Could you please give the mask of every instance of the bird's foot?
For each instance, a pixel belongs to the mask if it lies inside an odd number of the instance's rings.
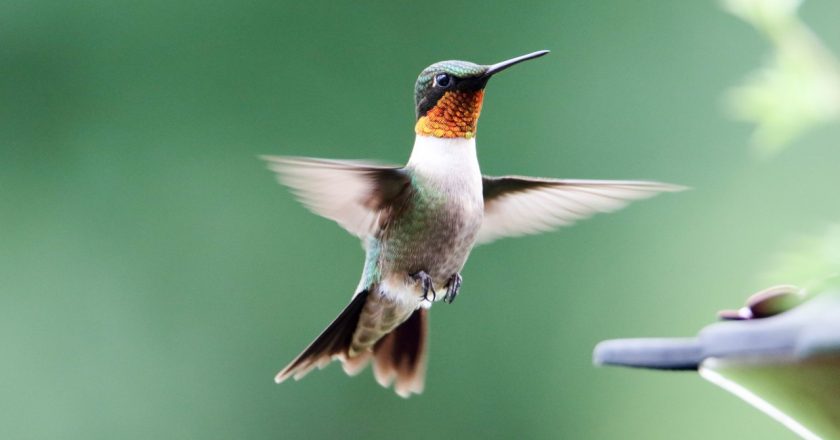
[[[434,302],[436,299],[436,294],[431,276],[424,271],[420,271],[409,276],[414,280],[420,282],[423,294],[423,300]],[[428,295],[428,294],[431,292],[432,297],[430,301]]]
[[[447,291],[443,299],[443,301],[450,304],[454,301],[458,294],[463,280],[459,273],[455,273],[455,274],[451,276],[447,284]]]

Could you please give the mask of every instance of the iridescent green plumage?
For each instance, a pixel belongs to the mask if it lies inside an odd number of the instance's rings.
[[[486,83],[485,73],[489,70],[489,66],[475,64],[471,62],[456,60],[448,60],[433,64],[424,69],[416,79],[414,93],[417,119],[432,107],[448,88],[435,86],[435,76],[443,74],[448,75],[454,79],[449,88],[464,87],[479,89]]]
[[[482,75],[487,71],[488,66],[480,65],[466,61],[452,60],[447,60],[433,64],[424,69],[419,75],[415,84],[415,103],[419,100],[423,92],[432,85],[435,75],[445,73],[454,76],[458,78],[475,77]]]

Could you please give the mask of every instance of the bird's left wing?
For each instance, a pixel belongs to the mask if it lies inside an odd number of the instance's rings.
[[[599,212],[611,212],[626,206],[630,201],[648,198],[662,192],[672,192],[686,189],[680,186],[648,181],[566,180],[515,176],[493,177],[483,176],[484,220],[477,239],[477,243],[487,243],[502,237],[533,234],[568,225]]]
[[[276,172],[280,182],[290,187],[304,205],[316,214],[335,221],[349,232],[361,238],[373,234],[382,219],[382,215],[387,215],[390,208],[404,196],[410,186],[411,179],[403,168],[354,161],[336,160],[296,157],[263,156],[270,169]]]

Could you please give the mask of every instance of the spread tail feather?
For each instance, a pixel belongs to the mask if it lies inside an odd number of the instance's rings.
[[[428,308],[419,308],[413,312],[411,316],[394,330],[378,341],[374,348],[374,375],[378,383],[384,387],[389,387],[393,381],[395,392],[402,397],[407,398],[413,393],[418,394],[423,391],[425,379],[426,361],[426,343],[428,328]]]
[[[368,296],[368,291],[364,290],[357,294],[333,322],[299,355],[294,360],[275,376],[275,382],[280,383],[293,376],[297,381],[304,376],[315,367],[322,368],[328,364],[332,359],[337,357],[344,362],[347,358],[347,353],[359,320],[360,315]],[[356,373],[364,367],[364,363],[355,370]]]
[[[363,309],[368,297],[368,289],[356,295],[350,303],[328,327],[299,355],[288,365],[276,375],[275,380],[278,384],[293,376],[297,381],[314,368],[322,368],[335,359],[340,359],[345,372],[350,375],[358,374],[373,357],[374,376],[379,384],[387,388],[393,383],[395,392],[405,398],[423,391],[425,379],[426,361],[426,336],[428,329],[428,310],[424,308],[416,309],[407,320],[376,342],[372,351],[366,350],[351,357],[349,351]]]

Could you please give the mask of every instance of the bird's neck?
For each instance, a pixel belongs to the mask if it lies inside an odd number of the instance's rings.
[[[444,177],[473,179],[477,178],[480,184],[480,171],[476,151],[475,138],[441,138],[432,136],[416,135],[415,143],[407,167],[425,176],[432,177]]]
[[[461,90],[447,91],[438,101],[435,106],[417,120],[415,127],[415,131],[418,136],[442,138],[463,138],[467,139],[474,138],[482,105],[484,93],[483,89],[477,90]]]

